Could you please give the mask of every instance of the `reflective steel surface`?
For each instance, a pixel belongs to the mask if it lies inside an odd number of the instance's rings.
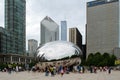
[[[75,54],[78,55],[82,55],[82,51],[74,44],[70,42],[64,41],[55,41],[47,43],[46,44],[39,48],[37,52],[38,52],[37,56],[44,57],[45,57],[45,59],[49,60],[54,59],[58,59],[69,56],[70,57]]]

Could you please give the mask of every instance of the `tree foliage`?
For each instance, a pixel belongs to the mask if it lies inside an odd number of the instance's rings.
[[[100,53],[98,52],[94,54],[92,53],[89,54],[87,60],[86,59],[86,64],[89,66],[93,65],[94,66],[114,66],[114,63],[116,59],[116,56],[112,54],[113,55],[107,54],[109,53],[104,53],[103,55]]]

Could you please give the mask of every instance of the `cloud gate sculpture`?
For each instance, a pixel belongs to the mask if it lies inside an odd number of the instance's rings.
[[[45,44],[41,47],[38,49],[37,54],[38,57],[43,57],[48,60],[57,59],[61,59],[61,58],[69,56],[70,57],[73,55],[79,55],[77,56],[82,55],[82,51],[74,44],[70,42],[64,41],[52,41],[54,42],[49,42]]]

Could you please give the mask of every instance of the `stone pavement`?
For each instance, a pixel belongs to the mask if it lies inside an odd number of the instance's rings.
[[[0,72],[0,80],[120,80],[120,71],[113,71],[111,72],[113,73],[109,74],[106,72],[99,72],[95,74],[96,73],[90,73],[88,72],[83,74],[77,73],[64,74],[62,78],[60,75],[56,75],[53,77],[50,76],[50,75],[46,77],[44,74],[45,73],[31,72],[17,72],[19,73],[13,72],[10,74],[6,72]]]

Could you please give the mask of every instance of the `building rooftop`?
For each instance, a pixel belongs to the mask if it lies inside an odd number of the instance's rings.
[[[93,1],[87,2],[87,7],[91,7],[101,5],[110,3],[114,2],[118,2],[120,0],[95,0]]]
[[[42,26],[43,24],[44,26],[45,27],[51,31],[54,31],[59,27],[57,23],[50,18],[51,17],[46,16],[41,22]]]

